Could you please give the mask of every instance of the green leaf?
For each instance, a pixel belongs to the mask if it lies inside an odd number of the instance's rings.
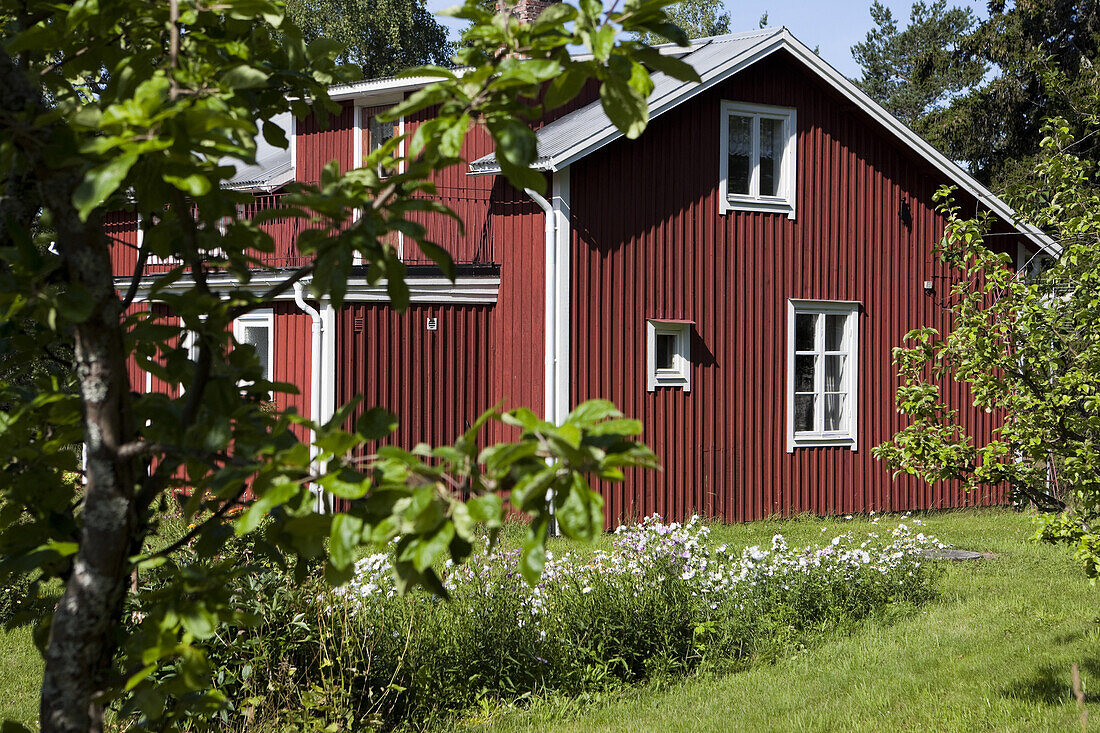
[[[626,81],[618,77],[611,77],[604,82],[600,89],[602,107],[610,120],[628,138],[635,139],[643,132],[648,122],[648,105],[645,99]]]
[[[545,565],[546,555],[546,550],[545,546],[549,521],[548,517],[543,516],[533,522],[521,549],[520,572],[530,585],[537,583],[542,574]]]
[[[366,440],[379,440],[391,434],[398,426],[397,418],[392,412],[380,407],[375,407],[367,410],[356,420],[356,432]]]
[[[356,560],[356,550],[362,541],[364,527],[364,523],[361,518],[346,514],[338,514],[333,518],[330,531],[329,558],[330,563],[338,569],[345,569]]]
[[[563,532],[568,538],[592,541],[603,529],[603,498],[597,493],[592,491],[584,477],[574,473],[568,491],[559,504],[555,515]]]
[[[255,529],[267,513],[275,507],[287,502],[300,491],[299,485],[284,479],[284,483],[276,483],[255,500],[236,522],[234,526],[235,535],[241,536]]]
[[[670,55],[666,55],[653,48],[642,48],[635,52],[636,58],[651,69],[662,72],[675,79],[686,82],[701,83],[701,78],[696,70],[691,65],[680,59]]]
[[[119,155],[92,169],[88,172],[73,194],[73,203],[82,222],[86,221],[92,210],[104,203],[107,197],[116,192],[138,158],[134,153]]]
[[[501,526],[503,507],[501,497],[493,493],[488,493],[473,497],[465,503],[470,516],[473,520],[491,529]]]
[[[251,66],[242,64],[235,67],[222,74],[221,79],[222,83],[233,89],[250,89],[265,86],[268,82],[269,76],[266,72]]]

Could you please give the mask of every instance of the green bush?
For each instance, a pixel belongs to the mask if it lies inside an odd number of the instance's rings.
[[[649,680],[686,675],[702,668],[727,669],[858,621],[892,604],[920,604],[935,595],[935,570],[922,560],[921,550],[936,540],[913,534],[903,525],[885,537],[868,536],[863,544],[846,534],[823,546],[792,549],[777,535],[770,548],[751,547],[740,551],[708,545],[708,529],[695,521],[685,526],[650,519],[641,525],[618,530],[613,549],[584,556],[548,557],[542,581],[532,588],[520,577],[517,550],[478,556],[464,566],[444,568],[450,601],[424,594],[398,595],[390,578],[391,559],[382,553],[357,562],[355,578],[345,586],[329,590],[315,572],[298,583],[285,571],[268,566],[243,575],[231,594],[250,623],[218,629],[206,649],[227,704],[211,722],[215,727],[244,729],[258,726],[315,729],[335,723],[347,729],[427,726],[472,706],[521,701],[545,692],[577,695]]]

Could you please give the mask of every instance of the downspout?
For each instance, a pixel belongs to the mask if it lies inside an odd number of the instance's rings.
[[[543,210],[545,218],[544,236],[546,262],[544,336],[545,345],[544,404],[545,420],[554,423],[558,423],[556,386],[557,382],[557,305],[556,301],[557,283],[557,224],[555,212],[550,202],[544,197],[530,188],[525,188],[525,193]]]
[[[525,193],[543,210],[545,219],[544,236],[546,262],[544,339],[546,352],[544,382],[545,420],[558,425],[561,418],[557,415],[557,329],[557,282],[558,278],[557,247],[557,218],[553,207],[547,199],[532,189],[524,188]],[[558,533],[556,518],[554,519],[553,490],[548,488],[546,496],[551,516],[549,534],[555,537]]]
[[[294,302],[301,310],[310,316],[312,322],[311,341],[311,353],[310,408],[310,420],[316,423],[321,422],[320,410],[321,398],[321,381],[323,372],[322,355],[322,347],[324,332],[322,320],[320,313],[305,301],[303,295],[303,286],[301,281],[296,281],[294,285]],[[311,468],[315,473],[319,467],[315,459],[318,452],[314,442],[316,438],[315,431],[310,430],[310,441]],[[317,496],[318,510],[323,511],[323,498],[320,489],[314,489]]]

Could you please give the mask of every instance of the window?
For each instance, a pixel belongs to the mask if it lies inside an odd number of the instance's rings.
[[[259,310],[240,317],[234,322],[234,337],[239,345],[248,345],[253,347],[261,367],[263,379],[267,381],[273,381],[272,360],[274,348],[273,337],[273,315],[271,310]]]
[[[789,304],[788,325],[788,452],[799,446],[844,445],[856,449],[856,434],[859,303],[820,301],[790,300]]]
[[[721,211],[742,210],[785,213],[793,220],[795,212],[795,144],[796,118],[795,109],[728,102],[723,102],[721,124],[720,202]]]
[[[379,121],[379,116],[388,109],[388,105],[373,107],[358,107],[358,118],[357,127],[359,132],[357,158],[361,166],[363,158],[381,147],[387,142],[401,134],[400,121],[386,122]],[[392,170],[379,169],[379,175],[386,176],[392,174]]]
[[[654,391],[659,387],[677,387],[686,392],[690,392],[690,333],[691,323],[686,321],[647,320],[647,357],[648,391]]]

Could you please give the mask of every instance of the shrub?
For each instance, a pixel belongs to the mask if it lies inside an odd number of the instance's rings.
[[[572,695],[707,669],[736,667],[747,659],[810,642],[815,635],[856,622],[892,604],[920,604],[934,597],[935,570],[922,560],[922,549],[939,543],[900,524],[891,531],[859,538],[843,533],[824,545],[792,548],[777,534],[768,547],[711,547],[708,528],[696,518],[684,526],[651,517],[639,525],[617,529],[610,550],[548,557],[541,582],[531,587],[519,576],[519,550],[500,550],[476,556],[464,565],[443,567],[449,602],[419,592],[400,597],[393,584],[391,557],[384,552],[361,559],[349,584],[329,590],[314,573],[300,584],[273,567],[243,577],[234,597],[255,623],[220,629],[207,648],[228,706],[219,714],[218,727],[276,726],[309,729],[336,723],[349,728],[427,725],[474,705],[518,701],[549,691]]]

